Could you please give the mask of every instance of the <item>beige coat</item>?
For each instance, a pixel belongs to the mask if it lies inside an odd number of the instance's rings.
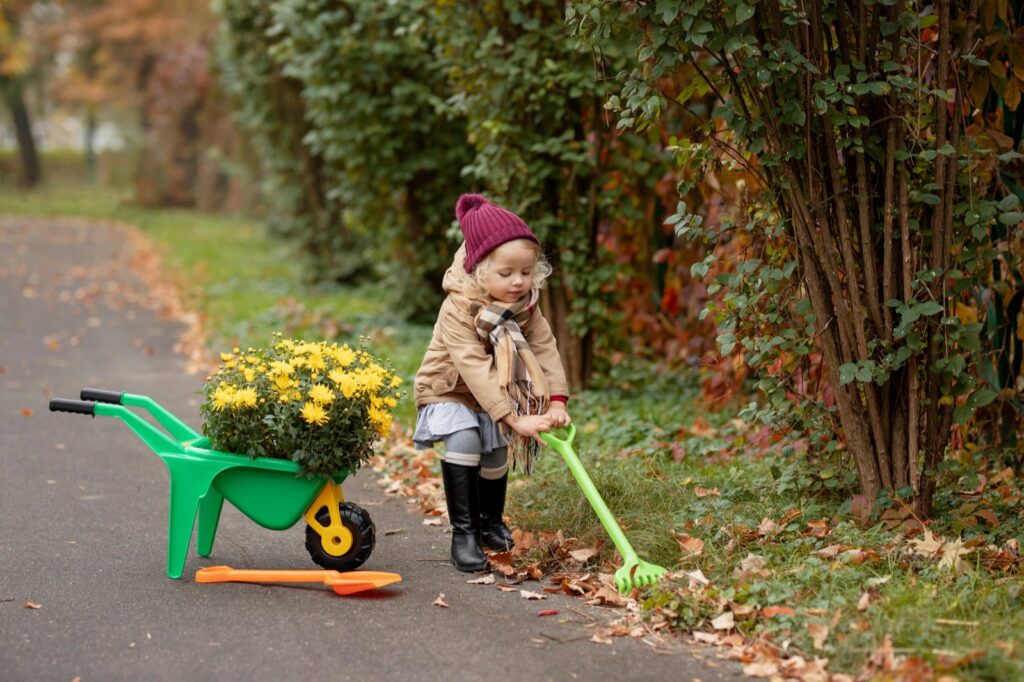
[[[414,398],[418,407],[426,404],[449,401],[460,402],[476,412],[487,412],[496,423],[512,411],[499,387],[489,344],[479,338],[472,318],[448,296],[443,302],[433,332],[432,338],[414,381]],[[535,308],[531,316],[521,329],[544,372],[551,395],[570,396],[565,373],[550,326],[539,310]],[[445,274],[442,287],[449,293],[462,293],[460,283],[465,277],[463,266],[465,250],[464,244],[456,254],[452,265]]]

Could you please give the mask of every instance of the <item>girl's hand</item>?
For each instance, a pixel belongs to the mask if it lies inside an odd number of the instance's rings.
[[[565,404],[559,401],[552,401],[549,405],[548,409],[545,415],[551,419],[551,425],[557,427],[566,427],[571,423],[571,419],[567,411]]]
[[[516,419],[510,415],[502,420],[503,422],[519,435],[527,438],[531,438],[539,443],[544,444],[538,435],[551,429],[552,422],[550,416],[546,414],[544,415],[530,415],[522,416]]]

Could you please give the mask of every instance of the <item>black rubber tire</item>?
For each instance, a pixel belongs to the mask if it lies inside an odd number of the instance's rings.
[[[307,524],[306,533],[306,548],[314,562],[324,568],[339,571],[355,570],[367,561],[375,546],[375,526],[368,513],[364,509],[353,503],[346,502],[339,505],[339,511],[343,525],[352,533],[353,541],[349,550],[341,556],[334,556],[326,552],[323,548],[320,534]],[[330,515],[328,509],[325,505],[316,514],[316,520],[326,526],[330,524]]]

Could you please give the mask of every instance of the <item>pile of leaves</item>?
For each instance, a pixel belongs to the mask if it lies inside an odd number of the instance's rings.
[[[248,348],[244,353],[237,347],[221,356],[221,366],[207,379],[202,407],[203,431],[215,449],[258,457],[284,458],[296,462],[306,475],[328,475],[342,471],[353,472],[372,455],[374,443],[389,432],[401,382],[389,367],[363,348],[281,339],[267,349]]]

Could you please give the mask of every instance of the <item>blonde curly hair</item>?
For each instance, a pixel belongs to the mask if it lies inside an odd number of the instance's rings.
[[[460,282],[464,291],[471,296],[479,298],[487,296],[488,292],[485,285],[487,278],[493,266],[492,251],[477,264],[472,273],[467,274]],[[532,273],[533,277],[531,289],[539,290],[545,287],[548,277],[552,274],[553,269],[540,246],[531,240],[521,240],[533,246],[536,251],[536,259]]]

